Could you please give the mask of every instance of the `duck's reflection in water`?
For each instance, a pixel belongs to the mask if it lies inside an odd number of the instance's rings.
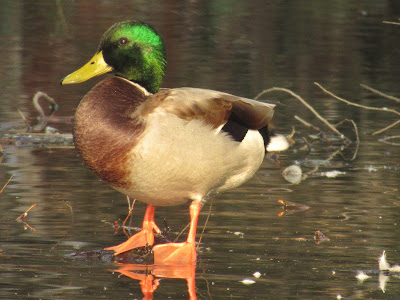
[[[118,263],[119,268],[111,271],[118,272],[130,278],[140,281],[141,289],[145,300],[153,299],[153,294],[154,292],[160,284],[160,279],[167,278],[186,279],[187,283],[189,298],[191,300],[197,299],[195,288],[195,264],[189,265],[154,265],[132,264],[128,264]]]

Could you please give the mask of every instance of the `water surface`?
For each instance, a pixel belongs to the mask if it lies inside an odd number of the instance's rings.
[[[16,109],[20,109],[30,123],[35,125],[37,114],[30,100],[37,90],[45,92],[59,103],[58,116],[72,116],[80,99],[100,78],[76,86],[60,87],[59,80],[80,66],[91,57],[103,32],[114,22],[129,19],[139,19],[153,24],[163,35],[167,48],[169,65],[163,87],[191,86],[215,89],[251,98],[262,90],[273,86],[287,88],[300,95],[333,124],[345,118],[352,119],[358,126],[360,145],[357,157],[352,162],[339,156],[329,157],[340,147],[341,141],[316,141],[308,154],[303,137],[310,143],[317,132],[294,120],[295,114],[329,132],[308,109],[285,93],[271,93],[262,98],[281,101],[276,114],[276,130],[287,135],[295,125],[295,145],[276,160],[266,160],[256,176],[239,188],[219,195],[205,205],[200,216],[198,238],[210,211],[210,217],[202,238],[196,270],[196,292],[199,299],[335,299],[340,295],[345,299],[394,299],[400,292],[400,278],[391,275],[384,289],[379,285],[378,258],[385,249],[390,264],[399,263],[399,203],[400,155],[399,146],[382,143],[381,138],[400,134],[398,126],[380,135],[371,136],[373,132],[399,119],[396,115],[350,107],[328,96],[314,85],[315,80],[342,97],[364,105],[398,108],[398,104],[373,94],[360,87],[361,83],[399,97],[400,27],[381,23],[396,20],[400,13],[400,9],[396,1],[338,1],[327,4],[319,1],[303,2],[226,1],[197,2],[109,1],[66,2],[62,1],[3,1],[0,35],[2,71],[0,77],[0,129],[4,153],[0,168],[0,186],[15,175],[0,197],[0,299],[119,299],[143,297],[139,282],[113,271],[120,267],[109,259],[71,259],[71,254],[83,251],[93,252],[122,241],[126,238],[122,232],[114,234],[113,221],[123,222],[128,212],[126,198],[99,181],[83,164],[71,147],[51,148],[45,143],[28,144],[5,140],[4,133],[23,133],[27,126]],[[156,221],[161,225],[165,217],[173,238],[189,221],[188,206],[157,208]],[[189,298],[185,279],[162,279],[154,295],[155,299],[184,299]],[[298,164],[309,177],[297,185],[291,184],[282,177],[283,168]],[[278,217],[283,208],[277,200],[291,201],[309,206],[308,210]],[[140,226],[145,206],[136,202],[132,226]],[[14,220],[35,203],[26,220],[30,227]],[[65,133],[71,133],[71,124],[48,124]],[[314,234],[319,229],[330,240],[316,244]],[[355,277],[360,269],[372,277],[361,283]],[[353,129],[347,125],[341,128],[354,141]],[[328,171],[339,171],[337,178],[326,177]],[[350,158],[355,146],[353,142],[345,156]]]

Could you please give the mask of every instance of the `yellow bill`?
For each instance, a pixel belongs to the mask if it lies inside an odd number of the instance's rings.
[[[85,81],[93,77],[101,75],[112,71],[112,67],[107,64],[104,60],[103,55],[101,50],[93,56],[85,65],[76,71],[70,74],[60,81],[61,85],[70,84],[80,83]]]

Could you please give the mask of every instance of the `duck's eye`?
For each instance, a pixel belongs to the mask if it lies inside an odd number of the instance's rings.
[[[119,39],[119,44],[122,45],[126,45],[128,43],[128,39],[124,37],[123,37]]]

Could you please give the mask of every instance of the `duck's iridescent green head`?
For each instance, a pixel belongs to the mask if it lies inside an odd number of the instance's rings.
[[[161,84],[166,68],[166,54],[162,39],[153,28],[144,23],[136,21],[128,21],[115,24],[106,31],[102,38],[97,52],[89,62],[85,66],[64,78],[60,84],[66,84],[82,82],[94,77],[108,72],[112,72],[117,75],[138,83],[149,91],[153,93],[157,92]]]

